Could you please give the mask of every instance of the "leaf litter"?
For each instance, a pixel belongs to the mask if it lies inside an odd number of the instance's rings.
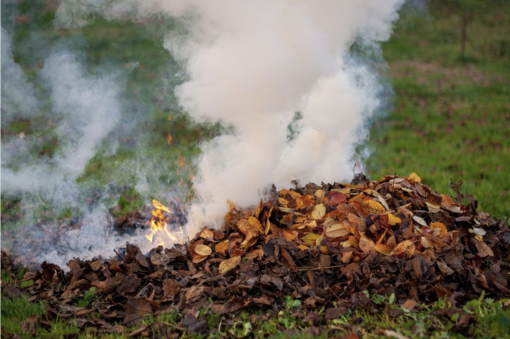
[[[230,200],[222,231],[204,228],[188,243],[167,248],[159,246],[144,255],[137,246],[129,244],[110,259],[69,260],[69,272],[64,272],[60,266],[45,262],[36,270],[29,270],[21,280],[34,282],[23,288],[13,287],[18,293],[29,295],[29,301],[46,301],[47,313],[42,317],[29,317],[23,325],[23,333],[34,334],[38,325],[56,318],[74,323],[81,328],[94,328],[99,335],[135,325],[142,326],[128,336],[144,336],[154,333],[177,336],[187,330],[193,333],[206,333],[207,329],[202,310],[220,315],[226,321],[241,310],[252,309],[277,310],[285,306],[286,297],[295,298],[303,319],[315,319],[318,308],[326,308],[325,322],[355,308],[362,308],[373,313],[377,306],[364,293],[396,297],[406,310],[412,310],[419,303],[431,303],[446,297],[453,306],[477,299],[482,293],[496,299],[510,297],[510,231],[502,221],[492,220],[487,213],[477,212],[475,200],[466,205],[460,204],[460,184],[451,185],[457,190],[457,202],[447,195],[438,194],[422,183],[418,175],[414,173],[407,178],[388,176],[378,181],[362,180],[358,183],[312,184],[292,189],[273,190],[271,197],[252,208],[238,209]],[[168,324],[156,321],[148,325],[142,323],[148,315],[154,317],[179,309],[182,323]],[[2,267],[10,272],[20,265],[19,259],[2,250]],[[84,307],[74,305],[85,296],[97,296]],[[86,316],[94,312],[100,316],[91,318]]]

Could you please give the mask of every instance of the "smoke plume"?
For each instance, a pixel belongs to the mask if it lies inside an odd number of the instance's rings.
[[[376,94],[380,85],[375,74],[366,65],[350,62],[350,47],[356,40],[362,46],[372,48],[389,37],[402,0],[326,1],[298,1],[294,0],[266,1],[231,0],[209,1],[130,1],[107,3],[100,1],[89,1],[87,6],[77,6],[76,2],[66,1],[57,15],[62,23],[75,24],[86,9],[104,15],[112,19],[130,16],[137,19],[159,15],[179,18],[181,27],[167,33],[164,46],[185,66],[186,80],[175,91],[183,109],[198,121],[211,120],[235,127],[233,134],[221,135],[203,147],[202,156],[197,160],[198,174],[192,185],[198,199],[191,209],[189,231],[191,235],[204,225],[220,226],[228,198],[242,207],[256,203],[262,190],[273,183],[279,188],[290,184],[291,180],[299,179],[303,182],[331,182],[351,179],[352,174],[354,146],[366,137],[367,132],[364,121],[372,115],[381,103]],[[297,111],[303,118],[294,123],[296,135],[289,141],[288,129]]]
[[[131,20],[142,22],[163,18],[173,20],[172,28],[164,33],[163,45],[184,70],[175,76],[181,83],[174,89],[180,108],[198,122],[221,122],[229,131],[201,145],[202,152],[194,164],[198,170],[192,185],[196,198],[190,210],[187,232],[191,237],[203,226],[220,227],[230,200],[243,208],[256,204],[268,186],[274,184],[277,188],[288,187],[292,180],[314,183],[344,181],[352,178],[356,146],[365,140],[368,133],[366,121],[377,112],[384,100],[380,95],[382,84],[373,64],[355,56],[351,51],[352,46],[377,54],[379,43],[389,38],[403,0],[318,1],[290,0],[253,1],[247,0],[200,1],[196,0],[63,0],[56,14],[55,23],[64,29],[82,26],[98,15],[111,20]],[[57,201],[67,201],[79,193],[76,182],[102,142],[120,123],[122,106],[118,97],[123,85],[116,76],[102,72],[97,75],[86,73],[74,53],[54,52],[46,58],[40,77],[51,94],[51,111],[59,125],[55,131],[59,140],[65,140],[51,158],[32,159],[26,151],[28,141],[24,139],[10,141],[2,146],[2,193],[25,191]],[[2,30],[2,72],[12,86],[2,86],[3,105],[11,115],[37,110],[36,90],[28,83],[21,69],[13,60],[9,41]],[[62,241],[67,246],[85,248],[92,242],[101,245],[108,237],[96,238],[104,227],[107,208],[87,212],[81,231],[69,232]],[[137,189],[149,190],[141,169]],[[19,166],[10,164],[26,152],[26,159]]]

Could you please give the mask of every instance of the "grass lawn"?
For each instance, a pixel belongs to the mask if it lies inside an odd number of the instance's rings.
[[[463,192],[471,194],[479,203],[479,208],[498,218],[510,216],[510,52],[510,45],[510,6],[502,6],[502,10],[489,20],[475,16],[468,27],[468,41],[465,55],[459,55],[460,19],[451,13],[429,15],[426,11],[404,10],[392,38],[383,47],[384,56],[388,63],[387,73],[395,93],[392,109],[385,116],[374,122],[369,143],[372,152],[366,164],[372,179],[394,173],[405,176],[416,171],[425,184],[442,193],[453,194],[449,181],[463,179]],[[172,74],[179,70],[171,56],[160,46],[158,26],[111,22],[99,19],[83,29],[63,32],[52,27],[53,11],[37,1],[37,12],[26,2],[19,6],[17,15],[32,13],[30,22],[20,20],[13,26],[14,58],[21,66],[30,80],[34,80],[44,58],[50,51],[48,46],[62,38],[79,53],[91,70],[120,65],[134,70],[127,73],[123,121],[131,121],[110,134],[119,143],[115,153],[108,152],[111,145],[105,144],[87,166],[79,184],[85,187],[100,187],[112,183],[119,188],[110,198],[110,209],[119,216],[140,208],[150,199],[163,197],[161,187],[177,186],[181,180],[189,181],[192,168],[174,175],[182,161],[188,162],[200,152],[197,142],[210,138],[221,131],[221,125],[194,124],[176,107],[171,91],[175,83],[159,83],[162,74]],[[445,316],[446,300],[441,300],[431,305],[419,305],[412,311],[403,309],[387,296],[370,296],[380,307],[375,315],[363,310],[354,310],[328,323],[330,332],[347,335],[353,331],[367,338],[386,337],[384,330],[396,331],[410,338],[436,338],[461,337],[468,334],[475,337],[509,337],[510,317],[507,305],[490,300],[473,301],[458,312]],[[234,318],[234,324],[219,326],[216,314],[203,311],[210,328],[217,328],[217,337],[243,337],[251,333],[254,337],[297,338],[317,337],[313,332],[291,335],[291,330],[303,331],[313,325],[298,318],[299,304],[289,300],[288,307],[277,313],[242,312]],[[95,337],[92,333],[80,333],[79,328],[59,320],[39,329],[36,336],[22,334],[22,325],[28,316],[42,316],[46,305],[31,303],[20,297],[11,298],[2,293],[1,302],[2,332],[15,333],[26,338]],[[43,105],[35,118],[2,119],[2,142],[7,143],[22,136],[38,141],[30,144],[31,152],[39,157],[50,156],[60,148],[53,132],[48,107]],[[2,230],[19,227],[25,212],[19,197],[2,195]],[[138,172],[129,170],[137,166],[144,172],[154,196],[148,197],[134,187]],[[156,323],[176,324],[180,316],[176,313],[169,313],[156,318],[146,318],[144,325]],[[2,22],[14,22],[10,5],[2,2]],[[120,333],[110,335],[105,338],[124,338],[137,328],[124,328]],[[14,280],[11,273],[2,271],[2,288]],[[388,310],[398,310],[401,314],[392,318],[388,316]],[[324,310],[317,309],[317,317],[323,320]],[[68,217],[73,213],[68,211],[57,217]],[[465,317],[471,318],[466,328]],[[186,333],[185,338],[198,337]],[[167,143],[169,133],[173,141]],[[180,192],[185,199],[188,192]]]

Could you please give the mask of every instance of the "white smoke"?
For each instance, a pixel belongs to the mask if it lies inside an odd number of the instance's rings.
[[[39,103],[35,96],[35,91],[33,87],[28,81],[22,69],[14,60],[12,50],[12,41],[9,33],[2,26],[1,31],[1,56],[2,64],[1,73],[2,84],[1,89],[2,103],[2,121],[8,121],[17,116],[31,116],[35,112],[39,105]]]
[[[198,198],[191,210],[188,232],[192,235],[204,225],[220,226],[227,207],[228,198],[242,207],[258,202],[260,192],[268,185],[288,186],[292,179],[299,179],[303,182],[331,182],[351,179],[352,175],[353,146],[367,136],[363,122],[372,115],[380,103],[376,94],[379,85],[373,73],[366,67],[347,62],[351,45],[358,39],[364,45],[374,45],[389,38],[397,12],[403,0],[348,0],[338,1],[272,0],[263,1],[241,0],[191,1],[132,0],[108,2],[97,0],[90,0],[78,8],[76,1],[67,0],[56,16],[63,23],[77,23],[81,14],[87,10],[113,18],[132,16],[137,19],[160,15],[180,18],[181,28],[168,32],[164,46],[185,66],[187,80],[175,90],[181,106],[198,121],[205,120],[219,121],[235,127],[235,134],[221,135],[203,147],[203,153],[198,162],[198,174],[194,182],[194,190]],[[288,142],[287,129],[297,111],[304,117],[296,124],[299,128],[295,140]]]
[[[52,112],[61,122],[55,131],[64,146],[54,158],[50,161],[43,159],[38,163],[24,167],[17,171],[8,169],[9,163],[2,163],[2,188],[3,192],[16,191],[27,191],[34,192],[43,189],[47,195],[49,191],[62,192],[57,187],[65,182],[71,185],[83,172],[90,159],[95,155],[100,143],[105,137],[116,125],[120,118],[120,107],[117,97],[119,93],[119,88],[114,78],[86,76],[81,66],[73,54],[62,52],[51,55],[46,61],[42,73],[42,77],[51,89]],[[10,152],[9,145],[5,145],[3,152]]]
[[[89,257],[103,253],[111,253],[114,248],[123,245],[128,238],[115,238],[107,233],[107,209],[100,204],[91,210],[78,199],[81,190],[76,181],[84,173],[85,167],[98,150],[102,141],[118,124],[121,116],[119,98],[120,93],[119,78],[113,75],[105,75],[95,76],[87,73],[74,54],[65,52],[57,52],[47,58],[40,73],[41,80],[48,87],[52,107],[50,111],[52,121],[59,125],[54,129],[60,146],[52,157],[36,157],[31,154],[28,146],[38,142],[37,137],[30,135],[20,138],[12,138],[2,143],[2,193],[15,196],[21,194],[26,211],[22,225],[15,239],[4,239],[2,247],[7,240],[17,253],[39,254],[38,261],[48,260],[63,265],[72,257],[81,256]],[[12,118],[32,117],[40,104],[36,98],[34,89],[21,68],[12,58],[10,37],[2,27],[2,122]],[[41,217],[36,207],[42,204],[50,204],[55,212],[70,207],[77,209],[83,216],[81,229],[68,232],[62,232],[61,226],[50,223],[33,228]],[[40,236],[45,237],[44,233],[54,234],[50,243],[42,243],[37,251],[25,251],[26,246],[32,246],[32,242],[23,241],[30,237],[35,244]],[[43,228],[43,235],[39,234]]]

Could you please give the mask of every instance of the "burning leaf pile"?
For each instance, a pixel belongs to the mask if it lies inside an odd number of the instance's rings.
[[[103,332],[119,330],[119,322],[126,326],[141,323],[146,315],[157,315],[172,309],[181,309],[182,325],[167,326],[157,322],[133,334],[160,333],[182,333],[187,325],[189,332],[201,333],[207,330],[207,322],[198,315],[201,309],[221,315],[228,321],[232,315],[245,308],[267,308],[278,311],[287,296],[301,301],[305,319],[315,322],[318,308],[326,307],[326,319],[332,319],[354,307],[362,307],[372,312],[376,306],[363,292],[389,296],[394,294],[399,303],[412,308],[418,302],[427,304],[445,297],[452,306],[478,298],[482,292],[496,299],[510,296],[510,231],[503,222],[492,220],[487,213],[477,212],[474,200],[466,206],[446,195],[438,194],[422,183],[415,173],[407,178],[389,176],[377,181],[359,180],[357,185],[340,183],[317,186],[313,184],[274,192],[271,198],[251,209],[239,210],[231,201],[222,231],[205,228],[189,242],[169,248],[157,247],[145,255],[138,247],[129,244],[112,259],[72,260],[68,263],[70,271],[66,273],[58,266],[44,262],[38,272],[27,272],[22,280],[34,282],[25,291],[32,300],[46,300],[49,317],[56,316],[76,322],[79,326],[94,327]],[[92,287],[101,298],[89,307],[79,307],[74,304]],[[14,258],[2,252],[2,267],[11,269]],[[92,312],[98,312],[98,318],[85,317]],[[155,225],[150,236],[162,225]]]

